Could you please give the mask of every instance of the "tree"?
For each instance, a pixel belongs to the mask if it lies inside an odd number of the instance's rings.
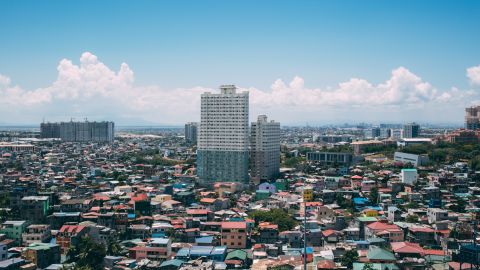
[[[414,223],[418,222],[419,217],[416,215],[408,215],[406,218],[406,222],[410,223]]]
[[[113,256],[117,256],[122,255],[123,248],[122,247],[118,241],[109,241],[107,245],[107,249],[106,254]]]
[[[341,261],[342,265],[347,267],[348,269],[352,269],[353,267],[353,263],[357,261],[359,257],[357,251],[355,250],[349,250],[348,252],[347,250],[341,259]]]
[[[378,202],[379,195],[378,190],[378,188],[377,187],[373,187],[370,191],[369,195],[369,199],[372,204],[377,204]]]
[[[103,259],[106,255],[106,251],[104,245],[96,243],[94,240],[89,237],[83,237],[77,244],[70,248],[67,254],[68,260],[70,262],[75,262],[75,267],[86,267],[93,270],[98,270],[102,269],[102,265]]]
[[[465,213],[465,209],[467,205],[466,201],[464,199],[460,198],[457,197],[456,203],[450,205],[449,210],[460,213]]]
[[[256,224],[263,222],[270,222],[277,225],[280,231],[290,230],[296,225],[296,221],[286,212],[282,209],[272,209],[268,211],[263,211],[257,210],[250,213],[250,217],[255,220]]]
[[[370,263],[365,263],[362,269],[363,270],[374,270],[373,265]]]

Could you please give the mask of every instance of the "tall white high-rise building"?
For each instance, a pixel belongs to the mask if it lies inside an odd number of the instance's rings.
[[[272,121],[269,122],[266,115],[260,115],[257,122],[252,122],[251,127],[251,147],[250,151],[251,175],[255,182],[271,180],[277,177],[279,173],[280,161],[280,123]]]
[[[197,140],[197,174],[202,184],[214,182],[242,182],[247,183],[249,179],[248,173],[249,157],[248,153],[249,139],[248,135],[249,131],[248,121],[249,117],[249,97],[248,92],[237,93],[235,85],[222,85],[220,88],[220,94],[213,94],[209,92],[202,94],[201,99],[201,119],[198,139]]]

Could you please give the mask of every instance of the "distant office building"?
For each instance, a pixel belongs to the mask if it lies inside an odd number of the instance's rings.
[[[480,131],[475,131],[471,130],[459,129],[461,130],[456,130],[452,132],[451,132],[445,136],[445,141],[447,141],[451,143],[478,143],[480,140]]]
[[[403,129],[390,129],[390,138],[398,140],[402,138],[403,136]]]
[[[354,155],[359,155],[363,153],[364,153],[365,149],[370,148],[368,147],[382,146],[385,144],[381,141],[375,140],[370,140],[368,141],[356,141],[351,143],[352,146],[354,151]]]
[[[384,124],[380,124],[379,127],[382,129],[401,129],[402,127],[402,125],[400,124],[388,124],[382,123]]]
[[[419,137],[420,130],[420,126],[418,124],[414,123],[407,123],[409,124],[405,124],[403,128],[403,138],[415,138]]]
[[[41,131],[40,133],[42,138],[60,138],[64,141],[81,142],[113,142],[114,136],[114,123],[105,121],[101,122],[77,122],[69,121],[71,122],[49,123],[41,123],[40,127]]]
[[[193,144],[197,143],[197,137],[198,123],[194,122],[190,122],[190,123],[185,124],[185,139],[187,143],[191,143]]]
[[[465,118],[465,128],[469,130],[476,130],[480,128],[480,106],[473,106],[465,109],[466,113]]]
[[[202,94],[201,99],[201,119],[198,139],[197,162],[197,174],[202,184],[214,182],[242,182],[246,183],[250,180],[248,175],[249,159],[248,149],[249,145],[249,127],[248,123],[249,115],[249,97],[248,92],[237,93],[235,85],[224,85],[220,87],[220,94],[213,94],[209,92]]]
[[[347,142],[351,142],[353,136],[351,135],[332,135],[328,134],[330,135],[320,135],[313,141],[316,141],[326,143],[332,143]]]
[[[391,136],[391,129],[385,128],[380,128],[380,133],[379,137],[382,138],[390,138]]]
[[[380,137],[381,131],[381,129],[377,127],[375,127],[373,128],[365,129],[364,132],[364,137],[367,138],[373,139],[374,138]]]
[[[332,152],[308,152],[307,155],[307,160],[309,161],[313,161],[321,163],[330,164],[351,164],[353,160],[353,155],[352,153]]]
[[[280,159],[280,123],[272,121],[268,122],[266,115],[260,115],[257,122],[253,122],[251,125],[251,148],[250,152],[251,170],[251,176],[257,180],[270,180],[275,178],[279,175]]]
[[[431,144],[433,143],[432,139],[428,138],[405,138],[397,141],[397,146],[403,147],[418,144]]]
[[[60,138],[60,124],[58,123],[41,123],[40,128],[41,132],[40,133],[41,138]]]
[[[414,166],[416,167],[418,166],[422,166],[428,163],[429,159],[427,155],[419,155],[407,153],[399,152],[395,152],[394,155],[394,161],[404,163],[410,163]]]

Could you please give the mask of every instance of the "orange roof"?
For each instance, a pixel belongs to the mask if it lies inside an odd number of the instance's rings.
[[[278,229],[278,225],[269,223],[270,222],[262,222],[264,223],[260,223],[259,226],[260,229],[271,229],[275,230]]]
[[[245,229],[246,227],[246,222],[222,222],[221,225],[222,229]]]
[[[217,200],[213,198],[203,198],[199,201],[203,203],[210,203],[208,204],[213,203]]]

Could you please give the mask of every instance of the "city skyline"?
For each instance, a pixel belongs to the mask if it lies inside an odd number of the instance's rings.
[[[452,1],[434,5],[430,0],[419,3],[402,2],[382,3],[345,1],[344,4],[313,2],[298,6],[289,1],[279,4],[246,2],[242,4],[213,2],[182,4],[145,2],[134,7],[124,1],[114,6],[97,2],[94,9],[78,3],[47,2],[43,5],[28,1],[1,3],[0,24],[10,26],[0,29],[0,36],[8,37],[0,46],[0,109],[2,125],[39,123],[44,118],[50,121],[63,121],[70,118],[99,120],[110,119],[121,125],[181,125],[199,119],[201,93],[215,90],[220,84],[236,84],[241,91],[249,90],[251,99],[251,116],[265,114],[287,125],[312,125],[366,122],[424,122],[462,124],[465,107],[480,103],[480,53],[477,49],[480,38],[472,32],[480,27],[480,22],[475,19],[480,10],[480,4],[473,2],[456,5]],[[231,10],[236,10],[246,18],[229,17]]]

